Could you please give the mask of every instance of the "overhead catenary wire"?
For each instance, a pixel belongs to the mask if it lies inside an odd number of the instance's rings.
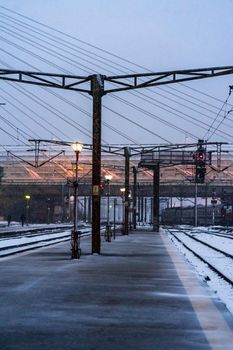
[[[183,131],[186,133],[187,133],[187,131]],[[174,125],[174,127],[175,127],[175,126]]]
[[[185,129],[184,132],[186,132]]]
[[[148,72],[152,72],[151,70],[143,66],[124,58],[109,51],[87,42],[67,33],[62,32],[62,31],[52,27],[47,24],[42,23],[36,20],[11,9],[8,8],[4,6],[0,6],[0,8],[1,8],[9,13],[17,15],[19,17],[23,18],[28,21],[38,25],[43,28],[46,28],[55,33],[57,33],[62,36],[71,39],[75,42],[81,43],[88,47],[94,48],[96,50],[102,53],[104,53],[108,55],[105,59],[106,60],[111,61],[108,57],[108,56],[113,57],[117,59],[140,69],[142,69]],[[179,83],[179,85],[185,86],[187,88],[193,91],[195,91],[212,99],[222,102],[221,100],[206,93],[198,90],[183,83]],[[170,89],[173,89],[173,87],[169,86]],[[135,72],[136,71],[131,70],[131,72]],[[3,15],[7,16],[6,14]],[[118,65],[120,66],[119,62]],[[124,65],[123,68],[125,68]],[[128,70],[129,72],[129,67]]]
[[[83,109],[75,104],[70,100],[67,99],[51,90],[49,90],[49,93],[55,96],[61,100],[65,102],[69,105],[80,111],[84,114],[91,118],[92,117],[90,113],[87,112]],[[131,137],[113,127],[109,124],[105,122],[103,122],[103,125],[110,129],[114,132],[117,133],[129,141],[130,141],[137,144],[137,141]],[[16,86],[12,84],[12,87],[21,92],[26,91],[23,87],[17,88],[16,87]],[[38,69],[30,64],[28,65],[32,66],[34,69]],[[59,129],[58,129],[54,126],[58,131],[63,132]],[[69,138],[66,134],[65,137],[65,138]],[[73,120],[72,120],[75,124],[77,122]],[[0,61],[1,62],[6,63],[1,60]],[[48,89],[44,88],[42,89],[46,90]],[[40,116],[36,113],[40,118],[42,117]],[[54,135],[56,136],[57,135],[53,132]],[[32,110],[27,106],[28,109]],[[33,96],[36,98],[37,98],[35,95]],[[13,56],[16,58],[18,58],[14,56],[16,55]],[[8,63],[7,66],[9,67]],[[59,137],[56,138],[60,139]],[[21,58],[20,61],[22,61]],[[47,121],[46,121],[47,123],[49,122]]]
[[[203,120],[201,124],[200,125],[200,120],[196,118],[193,116],[191,116],[186,113],[180,112],[180,114],[176,113],[176,109],[173,108],[168,106],[166,108],[156,105],[158,107],[182,119],[187,121],[196,126],[202,129],[205,128],[209,128],[209,124],[205,123]],[[192,134],[186,130],[169,122],[163,120],[159,117],[154,114],[149,112],[144,109],[143,110],[139,107],[132,103],[120,97],[113,94],[111,96],[116,99],[120,101],[122,101],[126,104],[138,110],[142,111],[152,118],[160,120],[161,122],[173,127],[177,130],[184,132],[195,138],[199,138]],[[232,138],[232,135],[222,131],[217,132],[219,133],[217,134],[221,136],[221,134],[228,137]],[[145,98],[141,98],[145,101],[146,101],[151,104],[155,104],[151,101],[147,101]],[[233,129],[232,125],[228,127]],[[170,108],[171,110],[167,109]]]
[[[116,129],[115,128],[111,128],[113,131],[118,132],[120,131],[116,131]],[[61,68],[61,69],[67,73],[67,70],[65,70]],[[104,124],[108,127],[107,123]],[[69,70],[68,73],[71,73]],[[122,135],[123,135],[122,131],[121,134]],[[37,57],[39,57],[38,54]],[[45,61],[48,62],[48,60]],[[28,53],[28,50],[27,51]],[[22,90],[22,87],[21,88]],[[139,125],[138,124],[138,126],[139,126]],[[85,133],[85,132],[84,131],[84,133]],[[132,141],[132,138],[131,139]]]
[[[0,126],[0,130],[4,132],[6,134],[13,140],[21,143],[25,145],[26,146],[28,146],[28,144],[23,141],[18,139],[18,138],[8,131],[1,127]]]
[[[0,114],[0,119],[5,123],[11,127],[14,131],[17,131],[15,132],[26,140],[28,140],[28,138],[31,138],[31,135],[30,135],[23,130],[21,128],[17,127],[6,118]],[[17,138],[18,140],[18,137]]]
[[[120,116],[126,120],[130,121],[132,124],[136,125],[140,128],[148,132],[149,133],[151,133],[155,136],[157,136],[161,139],[164,140],[166,140],[166,142],[170,142],[168,140],[155,133],[150,132],[152,131],[148,129],[144,127],[143,127],[138,123],[131,121],[129,118],[125,117],[121,114],[117,113],[117,115]],[[114,113],[116,113],[113,109],[110,110]],[[69,70],[68,73],[70,73]],[[39,99],[38,96],[37,98]],[[66,71],[67,73],[67,70]],[[21,88],[22,90],[22,87]]]
[[[214,125],[214,124],[217,120],[220,114],[220,113],[226,105],[228,100],[230,96],[230,93],[227,98],[222,105],[220,109],[215,118],[209,127],[205,135],[204,134],[204,139],[205,139],[209,140],[214,133],[216,133],[216,132],[219,128],[222,123],[225,119],[226,115],[226,113],[224,113],[224,117],[222,119],[215,128]],[[213,129],[212,131],[211,133],[211,129]],[[207,135],[210,134],[209,136]]]
[[[13,106],[16,110],[21,112],[23,115],[27,117],[31,120],[38,126],[43,130],[44,130],[44,125],[42,124],[36,119],[32,116],[32,113],[35,114],[37,114],[30,109],[30,107],[26,106],[23,102],[18,100],[15,96],[11,95],[11,94],[0,87],[0,90],[4,92],[3,93],[9,96],[10,96],[11,99],[9,99],[4,96],[4,98],[7,102],[9,104]],[[39,134],[33,130],[27,125],[14,115],[7,109],[6,108],[6,112],[9,114],[22,125],[31,132],[31,135],[35,135],[39,138]],[[30,114],[29,114],[19,107],[19,105],[21,105],[26,109],[28,109],[33,112]],[[11,101],[16,101],[17,103],[17,105],[13,102]],[[13,88],[15,88],[17,89],[14,85]]]
[[[80,47],[74,44],[70,45],[63,39],[50,33],[50,34],[46,33],[45,31],[41,29],[39,30],[35,27],[18,19],[14,18],[14,19],[9,16],[5,14],[0,14],[0,16],[7,18],[8,21],[15,23],[20,24],[20,29],[23,25],[24,28],[30,28],[30,36],[32,31],[40,35],[58,43],[62,43],[62,47],[66,47],[84,55],[90,58],[94,58],[96,62],[97,61],[111,67],[115,69],[117,65],[119,71],[126,74],[130,71],[135,74],[135,70],[129,69],[122,65],[113,61],[108,58],[104,58],[96,53],[90,51]],[[201,103],[204,103],[216,109],[219,107],[214,106],[207,102],[181,91],[172,86],[166,86],[166,90],[161,87],[157,87],[157,89],[173,95],[179,98],[185,99],[182,95],[182,97],[167,90],[173,90],[181,94],[189,97],[196,100]],[[191,88],[183,84],[185,86],[193,90],[201,93],[201,92],[196,89]],[[214,97],[202,92],[203,95],[207,96],[212,98]],[[188,100],[188,102],[197,105],[193,101]],[[120,69],[119,67],[124,68],[124,70]],[[222,102],[218,99],[214,98],[214,99]],[[111,61],[111,64],[107,63]],[[157,90],[155,94],[158,94]],[[206,108],[203,105],[202,108]],[[153,94],[155,92],[152,90]],[[101,59],[96,58],[100,57]],[[162,96],[167,98],[164,95]],[[115,66],[112,65],[115,64]]]
[[[61,49],[61,48],[60,48],[56,45],[52,44],[54,43],[50,43],[47,41],[45,41],[46,43],[51,45],[59,49]],[[156,94],[166,98],[168,98],[162,94],[159,94],[157,91]],[[186,107],[185,105],[173,100],[173,102],[177,103]],[[75,63],[77,62],[71,59],[69,59],[70,61],[68,62],[75,62]],[[80,56],[76,56],[76,55],[72,53],[72,55],[74,55],[76,57],[80,58]],[[7,29],[9,31],[14,33],[14,31]],[[99,67],[103,68],[103,66],[101,66],[97,65],[97,67]],[[93,64],[93,62],[87,61],[88,62],[92,64]],[[42,41],[41,39],[36,36],[36,38],[37,38]],[[64,52],[64,48],[63,49],[62,47],[62,52]],[[66,50],[65,52],[70,53],[70,52]],[[62,56],[67,58],[67,56],[62,55]],[[30,35],[31,38],[31,33],[29,33],[27,34]],[[31,43],[31,39],[27,39],[30,41]],[[173,94],[174,95],[177,97],[178,97],[177,95]],[[90,67],[86,67],[89,69],[90,69]],[[109,72],[113,73],[112,71]],[[26,32],[24,31],[23,31],[24,33]],[[39,45],[35,46],[38,47],[38,46]],[[87,72],[86,69],[85,72]],[[125,71],[124,71],[125,73],[127,72]],[[148,87],[147,90],[149,90]],[[212,113],[214,113],[213,110]],[[96,65],[96,63],[94,64]],[[188,102],[190,102],[189,100]],[[21,36],[20,37],[21,39]]]

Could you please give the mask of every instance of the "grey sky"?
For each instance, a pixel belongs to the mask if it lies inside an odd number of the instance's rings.
[[[232,43],[233,33],[233,2],[228,0],[176,0],[172,1],[146,0],[141,1],[125,0],[112,1],[102,0],[46,0],[35,1],[23,0],[2,0],[1,5],[68,34],[106,50],[153,71],[233,65],[233,47]],[[134,121],[157,134],[161,135],[162,139],[128,122],[120,116],[105,109],[103,111],[103,120],[139,143],[159,143],[165,139],[172,142],[182,143],[193,134],[201,139],[216,116],[228,94],[228,86],[233,83],[233,75],[228,77],[207,79],[186,84],[190,89],[179,85],[173,86],[176,90],[164,87],[162,91],[151,87],[151,91],[139,91],[154,99],[152,104],[123,92],[117,95],[136,105],[149,113],[149,115],[123,104],[111,96],[104,97],[103,101],[106,106]],[[54,137],[58,134],[61,139],[68,135],[72,139],[80,139],[85,142],[90,142],[90,138],[66,123],[50,112],[20,93],[21,87],[50,104],[66,115],[77,121],[91,132],[91,118],[61,101],[46,91],[35,87],[16,84],[12,87],[5,83],[0,83],[5,92],[0,90],[1,102],[6,97],[12,102],[12,97],[6,95],[6,91],[14,96],[63,132],[63,134],[49,126],[38,116],[20,106],[22,112],[8,102],[1,114],[16,126],[25,130],[24,126],[12,119],[8,112],[14,114],[42,138]],[[71,72],[75,74],[89,75],[81,69],[80,63],[93,68],[82,55],[83,59],[73,58],[78,65],[72,65],[25,43],[3,30],[2,23],[10,30],[16,30],[1,16],[1,45],[2,49],[0,67],[7,68],[3,63],[15,68],[33,70],[31,66],[43,71],[62,72],[58,69],[10,44],[3,39],[9,40]],[[230,113],[226,118],[226,113],[231,107],[225,106],[214,126],[221,122],[219,129],[224,132],[213,136],[211,140],[221,140],[233,141],[227,134],[233,134],[228,126],[232,126]],[[91,100],[73,93],[52,90],[77,104],[87,112],[91,113]],[[103,140],[115,143],[129,143],[130,141],[103,126]],[[79,43],[82,47],[118,62],[125,67],[126,72],[131,70],[143,72],[142,68],[131,65]],[[152,115],[172,123],[179,128],[187,130],[187,133],[179,131],[152,118]],[[16,140],[10,139],[6,132],[1,132],[1,144],[17,144]],[[110,75],[110,67],[101,65],[95,70],[101,73]],[[29,23],[27,20],[0,8],[1,13]],[[16,136],[16,131],[7,124],[2,124],[3,129]],[[24,111],[41,122],[42,126],[36,125],[29,117],[25,117]],[[220,100],[213,99],[191,89],[197,89]],[[66,38],[72,46],[76,41]],[[57,50],[51,45],[49,50]],[[115,67],[114,73],[120,73]],[[228,102],[233,103],[232,96]],[[204,123],[205,130],[200,127]],[[18,102],[13,102],[19,107]],[[58,33],[53,33],[61,37]]]

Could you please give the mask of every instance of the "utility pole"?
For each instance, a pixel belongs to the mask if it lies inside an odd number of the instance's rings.
[[[130,149],[129,147],[124,147],[125,165],[125,204],[124,202],[125,208],[125,212],[124,229],[124,233],[122,234],[128,235],[129,229],[129,171]]]
[[[153,230],[157,232],[159,232],[159,194],[160,176],[160,166],[158,162],[154,167],[153,176]]]
[[[99,187],[101,180],[101,121],[102,117],[101,112],[101,107],[102,97],[104,93],[104,83],[103,76],[99,75],[93,75],[91,78],[91,92],[93,99],[93,143],[92,162],[93,166],[92,177],[92,254],[100,254],[101,247],[100,224],[100,194]]]
[[[144,214],[144,221],[146,225],[147,221],[147,198],[145,195],[145,200],[144,209],[145,207]]]
[[[198,186],[196,180],[195,182],[195,191],[194,206],[194,226],[197,227],[198,219],[197,203],[197,198]]]
[[[133,228],[136,229],[136,213],[137,197],[137,169],[134,165],[133,167],[133,180],[134,178],[133,187]]]

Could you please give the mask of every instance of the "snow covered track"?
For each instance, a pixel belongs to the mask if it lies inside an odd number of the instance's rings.
[[[174,238],[199,259],[207,265],[210,269],[216,273],[228,283],[233,286],[232,270],[233,260],[233,255],[221,249],[220,249],[215,246],[197,238],[191,235],[190,230],[176,229],[166,229]]]
[[[71,233],[70,229],[67,230],[59,228],[53,228],[53,232],[48,232],[47,228],[36,230],[28,230],[23,232],[10,232],[10,237],[6,237],[5,233],[1,238],[0,236],[0,258],[19,253],[43,247],[48,246],[62,242],[69,241]],[[88,227],[80,229],[81,233],[81,237],[88,236],[91,234],[91,229]],[[37,232],[40,231],[40,233]]]
[[[0,228],[0,240],[3,238],[7,238],[25,235],[30,234],[35,235],[36,233],[40,233],[56,232],[72,228],[72,225],[70,224],[63,225],[59,224],[58,225],[54,224],[40,225],[31,225],[22,227],[18,225],[13,225],[9,227],[6,226],[6,225]]]

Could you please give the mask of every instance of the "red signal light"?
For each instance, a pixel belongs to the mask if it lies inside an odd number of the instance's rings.
[[[99,186],[99,188],[100,194],[104,194],[105,190],[105,184],[104,183],[100,183]]]
[[[203,152],[199,152],[198,155],[198,159],[201,160],[205,160],[205,153]]]
[[[199,153],[199,159],[204,159],[204,154],[203,153]]]

